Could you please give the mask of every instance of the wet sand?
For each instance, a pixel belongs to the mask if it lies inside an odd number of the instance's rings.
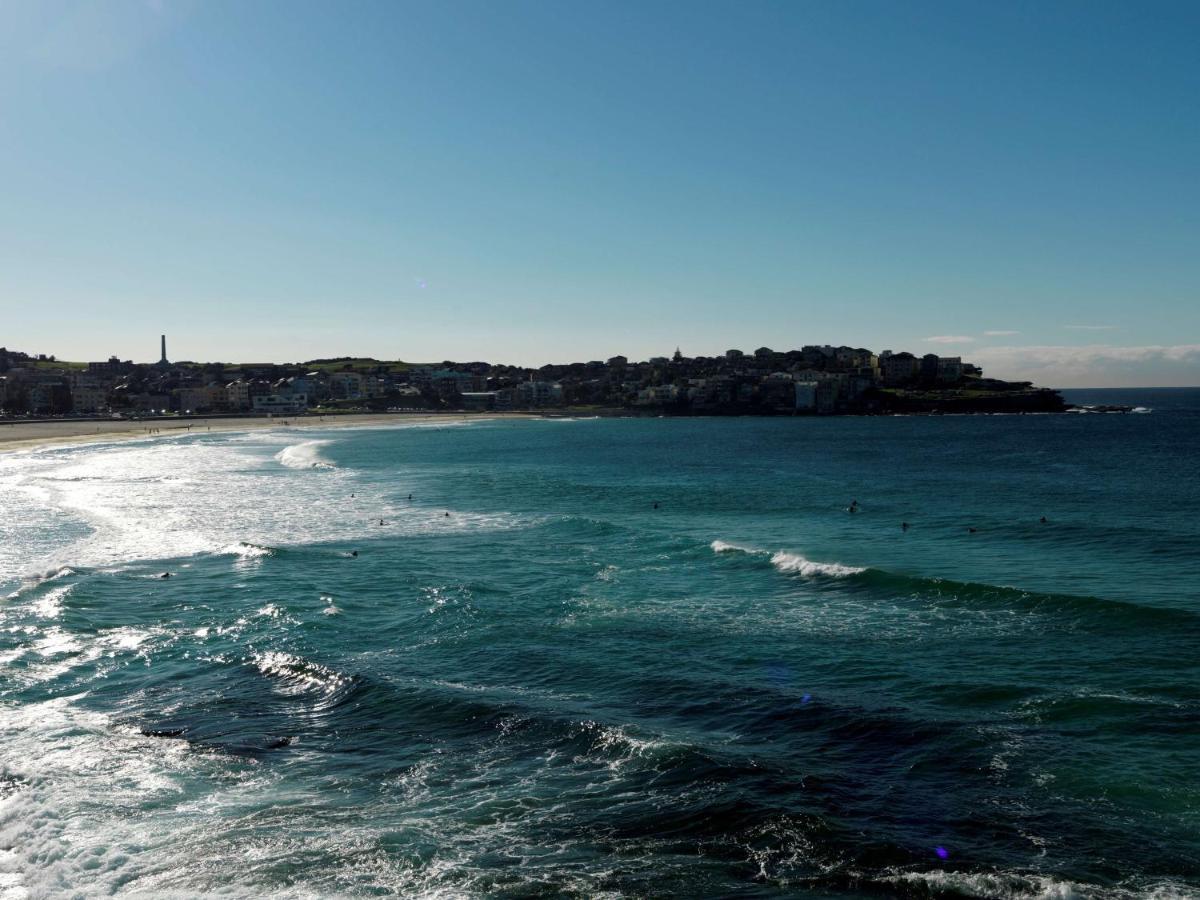
[[[128,420],[103,420],[99,421],[65,420],[21,421],[11,423],[0,423],[0,452],[33,449],[46,446],[120,440],[175,437],[187,433],[240,432],[267,429],[294,428],[321,428],[405,425],[433,422],[452,423],[500,418],[528,418],[529,413],[372,413],[317,416],[212,418],[198,417],[132,421]]]

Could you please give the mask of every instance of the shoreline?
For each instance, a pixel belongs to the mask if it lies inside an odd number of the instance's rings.
[[[0,454],[53,447],[173,437],[189,434],[247,432],[272,429],[296,429],[364,427],[438,422],[453,423],[515,418],[541,418],[537,414],[494,412],[470,413],[354,413],[323,416],[231,417],[190,417],[132,420],[36,420],[0,423]]]

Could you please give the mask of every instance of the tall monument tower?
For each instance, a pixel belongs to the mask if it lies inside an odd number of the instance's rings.
[[[164,367],[168,366],[169,364],[167,357],[166,346],[166,337],[165,334],[161,336],[161,357],[159,362],[159,366]]]

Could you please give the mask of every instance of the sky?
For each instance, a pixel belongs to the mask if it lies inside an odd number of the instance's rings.
[[[477,360],[523,364],[745,350],[830,343],[965,357],[994,375],[1058,386],[1200,385],[1200,3],[1150,2],[822,2],[357,0],[353,3],[251,0],[0,0],[0,346],[72,359],[158,359],[158,334],[167,332],[171,358],[239,362],[363,356],[414,361]]]

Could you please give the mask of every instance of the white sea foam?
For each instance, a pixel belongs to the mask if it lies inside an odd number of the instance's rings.
[[[710,545],[713,552],[718,553],[723,553],[738,552],[752,554],[766,553],[768,551],[763,551],[741,545],[720,540],[713,540]]]
[[[1072,900],[1080,895],[1078,887],[1070,882],[1060,881],[1044,876],[1027,876],[1005,873],[977,873],[936,870],[928,872],[909,872],[882,879],[894,883],[919,884],[938,893],[947,892],[968,897],[991,898],[998,900]]]
[[[715,540],[709,545],[714,553],[740,553],[757,556],[770,556],[770,562],[779,571],[791,574],[799,574],[806,577],[822,577],[839,578],[848,577],[866,571],[865,567],[857,567],[836,563],[815,562],[801,555],[780,550],[773,553],[769,551],[719,540]]]
[[[252,661],[262,674],[275,680],[281,692],[289,694],[303,692],[314,688],[324,693],[330,693],[351,681],[348,676],[329,668],[295,655],[282,652],[268,652],[255,655]]]
[[[584,732],[593,736],[592,751],[598,751],[599,758],[594,758],[591,754],[575,757],[578,762],[601,762],[611,771],[615,772],[634,762],[655,757],[672,746],[671,742],[661,739],[639,737],[633,734],[624,726],[612,726],[589,720],[581,723]]]
[[[246,559],[259,559],[268,557],[274,554],[274,550],[271,548],[260,546],[243,541],[232,544],[224,548],[220,551],[222,554],[233,555]]]
[[[63,602],[73,589],[75,584],[69,584],[51,589],[36,600],[31,607],[36,614],[44,618],[56,618],[61,614]]]
[[[73,447],[33,454],[11,454],[0,458],[0,580],[9,592],[23,581],[18,597],[48,576],[65,577],[76,573],[63,567],[104,567],[207,553],[235,555],[238,565],[257,565],[275,552],[274,548],[321,542],[354,541],[380,530],[376,523],[383,518],[390,536],[440,531],[451,532],[503,529],[524,525],[527,521],[510,515],[455,512],[447,519],[441,511],[395,501],[385,485],[364,484],[353,469],[336,468],[323,471],[323,477],[308,477],[313,463],[321,462],[319,450],[333,438],[296,443],[294,433],[260,432],[254,434]],[[301,467],[280,466],[280,454]]]
[[[285,466],[296,469],[335,469],[336,465],[321,455],[321,449],[332,442],[328,440],[311,440],[286,447],[275,455],[275,459]]]
[[[771,556],[771,562],[780,572],[795,573],[808,577],[832,577],[836,578],[852,576],[863,572],[866,568],[849,566],[837,563],[824,563],[811,561],[801,555],[779,551]]]

